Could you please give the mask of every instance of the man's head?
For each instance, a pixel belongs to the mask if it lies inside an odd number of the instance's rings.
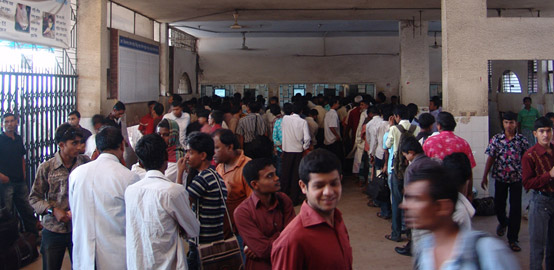
[[[279,115],[280,113],[281,115],[281,109],[279,105],[280,104],[270,104],[269,107],[270,113],[274,115],[275,116]]]
[[[277,96],[274,96],[270,97],[269,101],[269,105],[275,104],[279,104],[279,101]]]
[[[197,114],[198,120],[197,120],[200,125],[204,125],[208,123],[208,121],[210,113],[208,110],[203,109],[198,111],[197,110]]]
[[[362,99],[360,102],[360,106],[359,104],[360,109],[362,112],[368,109],[369,107],[369,100],[365,99]]]
[[[554,112],[549,112],[545,114],[545,117],[549,119],[554,122]]]
[[[155,118],[161,117],[163,115],[164,111],[164,106],[160,103],[155,102],[157,103],[153,105],[152,112],[152,116]]]
[[[185,159],[187,160],[191,168],[197,169],[201,167],[202,165],[211,161],[214,154],[214,142],[210,135],[204,133],[198,132],[193,132],[188,135],[185,149],[186,151]]]
[[[276,170],[271,159],[267,158],[258,158],[250,161],[244,166],[243,171],[243,176],[247,183],[252,189],[256,193],[260,194],[265,195],[277,192],[281,189],[279,178],[276,173]]]
[[[434,230],[452,222],[452,216],[458,196],[458,191],[454,181],[447,181],[447,174],[443,167],[439,165],[433,165],[415,172],[411,182],[406,185],[404,196],[404,200],[400,207],[404,212],[404,219],[408,227],[414,229]]]
[[[214,143],[214,155],[213,157],[216,163],[226,163],[231,162],[234,158],[240,154],[238,148],[239,150],[239,142],[235,134],[231,131],[227,129],[220,129],[215,131],[212,136]]]
[[[541,117],[536,120],[535,120],[533,133],[537,140],[537,143],[544,147],[548,147],[552,139],[552,132],[553,122],[549,119],[545,117]]]
[[[418,110],[419,110],[417,105],[413,103],[410,103],[406,106],[408,111],[410,121],[414,119],[418,112]]]
[[[302,102],[297,101],[293,103],[292,110],[295,115],[296,114],[300,115],[302,112],[303,107],[301,103]]]
[[[383,92],[379,92],[377,95],[377,97],[376,101],[379,103],[385,103],[386,101],[386,96]]]
[[[451,113],[447,112],[441,112],[438,114],[437,121],[437,128],[441,131],[454,131],[454,130],[456,126],[457,125],[454,117]]]
[[[400,120],[408,120],[410,115],[409,114],[407,107],[405,105],[399,104],[401,105],[397,105],[394,109],[394,114],[396,122],[400,122]]]
[[[517,114],[516,114],[513,112],[509,111],[502,114],[502,122],[503,130],[507,133],[511,134],[515,134],[517,127]]]
[[[287,102],[283,106],[283,111],[284,115],[291,115],[293,112],[293,106],[292,104]]]
[[[123,153],[125,144],[124,139],[119,128],[114,127],[110,126],[106,126],[100,130],[100,131],[95,137],[96,144],[96,148],[101,152],[110,152],[115,155],[120,159],[123,159]]]
[[[119,101],[113,106],[113,110],[112,113],[114,117],[114,118],[119,119],[125,112],[126,108],[124,104],[120,101]]]
[[[449,177],[448,178],[449,180],[454,182],[459,191],[465,194],[467,182],[472,179],[472,171],[471,164],[469,159],[465,153],[457,152],[458,153],[453,153],[447,156],[443,159],[443,166],[447,172]]]
[[[261,105],[257,102],[253,101],[248,104],[248,111],[251,113],[259,113],[260,109],[261,109]]]
[[[529,97],[524,97],[523,100],[524,105],[526,109],[529,109],[530,108],[532,103],[532,99]]]
[[[149,101],[147,104],[149,111],[153,111],[152,110],[154,106],[157,102],[155,101]]]
[[[324,149],[316,149],[304,157],[301,161],[299,167],[299,175],[300,179],[299,184],[302,191],[306,196],[308,204],[316,211],[323,215],[328,215],[332,213],[336,207],[341,197],[342,189],[341,183],[342,177],[341,162],[334,153]]]
[[[175,100],[171,103],[171,107],[172,113],[175,117],[180,118],[182,115],[183,110],[181,106],[181,102],[177,100]]]
[[[213,125],[217,124],[221,125],[223,121],[224,117],[223,111],[215,110],[211,112],[209,116],[208,123],[213,126]]]
[[[331,107],[331,108],[336,110],[337,109],[340,107],[339,99],[336,97],[331,97],[329,100],[329,104]]]
[[[182,97],[180,95],[176,94],[172,94],[168,100],[169,104],[171,104],[176,101],[178,101],[180,104],[182,101]]]
[[[15,133],[17,128],[18,123],[18,119],[14,114],[10,113],[4,113],[2,116],[2,124],[3,132],[8,133]]]
[[[151,170],[158,170],[164,172],[167,167],[168,154],[166,150],[167,146],[163,139],[159,135],[155,134],[150,134],[142,137],[137,143],[135,147],[135,152],[139,160],[139,162],[144,169],[148,171]]]
[[[419,116],[418,121],[419,125],[422,130],[430,130],[435,122],[435,120],[434,116],[429,113],[424,113]]]
[[[74,110],[75,111],[70,112],[68,116],[68,123],[73,126],[75,127],[79,127],[80,125],[79,126],[81,115],[78,111]]]
[[[98,114],[97,114],[93,116],[91,120],[92,122],[93,127],[96,132],[97,133],[98,133],[103,124],[104,120],[104,117],[102,115]]]
[[[439,109],[440,105],[441,107],[441,102],[439,97],[437,96],[433,96],[429,102],[429,110],[432,111]]]
[[[317,118],[319,113],[318,112],[316,109],[311,109],[309,112],[309,116],[315,119]]]
[[[414,160],[417,155],[422,154],[424,152],[421,145],[414,136],[408,136],[403,139],[401,145],[401,151],[403,156],[410,162]]]
[[[398,97],[394,95],[392,96],[391,97],[391,104],[395,105],[399,104],[398,99]]]
[[[72,159],[78,156],[81,149],[81,142],[83,135],[81,131],[67,123],[65,123],[58,127],[55,133],[55,143],[59,146],[59,150],[61,155]]]

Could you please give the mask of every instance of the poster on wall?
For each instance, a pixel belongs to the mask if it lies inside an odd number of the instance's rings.
[[[118,61],[119,65],[118,72],[118,99],[125,103],[130,103],[145,102],[159,99],[159,46],[147,43],[130,38],[119,36],[119,48]]]
[[[9,0],[0,0],[0,39],[3,39],[27,43],[43,45],[54,47],[69,48],[70,44],[71,12],[70,0],[47,0],[37,1]]]

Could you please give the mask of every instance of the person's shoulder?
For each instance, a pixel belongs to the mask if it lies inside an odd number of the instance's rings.
[[[88,157],[89,156],[83,154],[79,154],[77,157],[77,162],[75,163],[79,164],[83,164],[87,163],[92,160]]]

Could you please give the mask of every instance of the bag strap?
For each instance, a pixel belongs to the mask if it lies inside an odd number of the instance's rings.
[[[417,126],[415,125],[411,125],[409,129],[409,132],[413,135],[414,132]]]
[[[406,132],[406,131],[402,125],[398,124],[397,126],[396,124],[397,129],[402,133]]]
[[[216,179],[216,183],[217,183],[220,195],[221,200],[222,199],[225,209],[229,223],[230,228],[233,235],[235,235],[231,219],[226,203],[226,201],[222,192],[222,190],[219,179],[216,176],[212,168],[209,168],[210,172]]]

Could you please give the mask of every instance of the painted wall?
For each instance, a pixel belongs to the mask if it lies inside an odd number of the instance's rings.
[[[192,88],[192,95],[182,95],[185,99],[189,98],[198,93],[197,88],[196,68],[197,54],[193,52],[188,51],[182,48],[173,47],[173,55],[174,59],[173,64],[173,91],[176,92],[179,87],[179,82],[181,77],[183,73],[187,73],[190,79]]]

